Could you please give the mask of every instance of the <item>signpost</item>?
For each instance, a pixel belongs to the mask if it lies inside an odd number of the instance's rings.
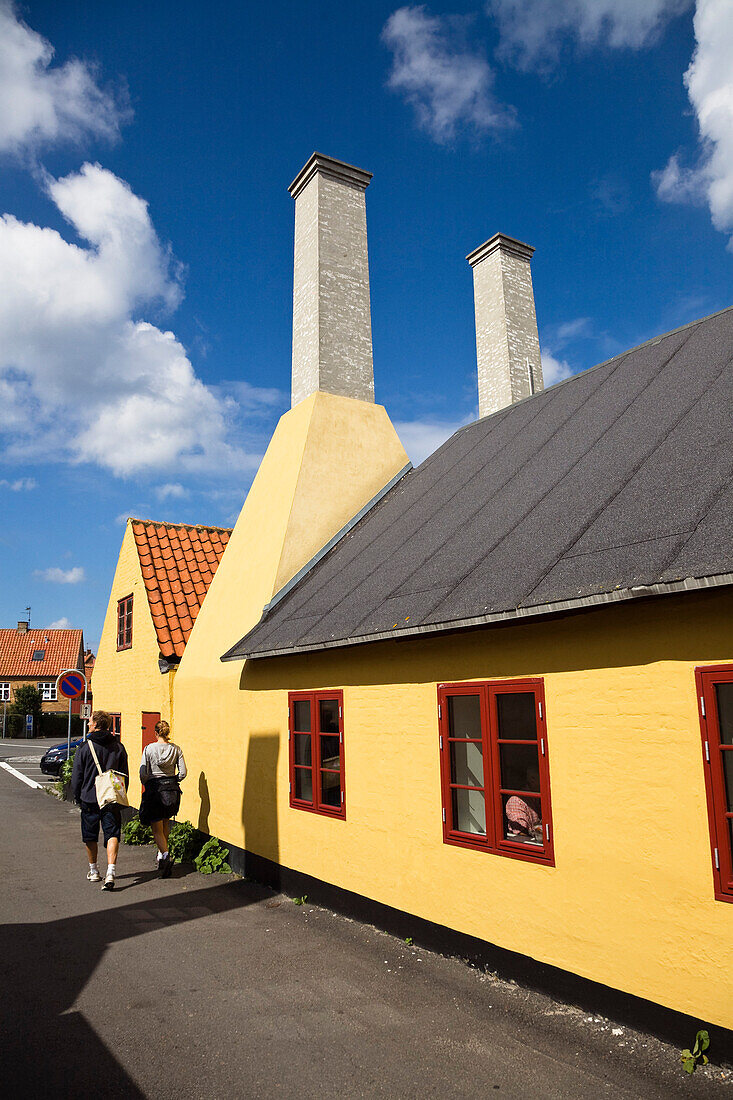
[[[75,669],[66,669],[58,677],[56,683],[57,693],[69,699],[67,735],[67,762],[70,756],[71,726],[71,706],[72,700],[78,697],[84,690],[84,707],[87,708],[87,679],[85,673]],[[86,739],[86,715],[84,725],[84,736]]]
[[[92,708],[91,704],[83,703],[80,707],[80,717],[85,721],[89,720],[92,715]]]
[[[26,738],[32,738],[33,734],[33,714],[26,714]]]

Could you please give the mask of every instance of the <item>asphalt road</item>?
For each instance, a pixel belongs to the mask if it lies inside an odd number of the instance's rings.
[[[30,779],[44,787],[55,783],[56,777],[46,775],[40,771],[40,759],[51,746],[61,743],[60,738],[40,739],[0,739],[0,762],[6,762]]]
[[[730,1097],[733,1075],[712,1066],[688,1079],[681,1069],[676,1049],[466,967],[462,962],[433,955],[362,925],[229,876],[204,877],[185,867],[163,882],[155,876],[153,849],[122,847],[117,888],[112,894],[88,883],[76,809],[0,770],[0,990],[0,1081],[7,1100],[100,1096],[175,1100],[289,1096],[303,1100],[332,1097],[449,1098],[618,1098]]]

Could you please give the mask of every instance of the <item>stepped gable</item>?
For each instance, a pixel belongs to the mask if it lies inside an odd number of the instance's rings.
[[[149,603],[161,653],[165,658],[181,658],[200,608],[229,540],[231,529],[130,519]]]

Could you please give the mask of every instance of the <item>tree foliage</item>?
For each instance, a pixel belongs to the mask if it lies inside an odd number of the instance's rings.
[[[37,688],[30,684],[25,684],[16,689],[14,695],[14,699],[9,709],[9,714],[23,716],[31,713],[36,721],[40,717],[42,709],[42,697],[40,692]]]

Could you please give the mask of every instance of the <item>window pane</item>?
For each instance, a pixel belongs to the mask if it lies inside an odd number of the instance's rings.
[[[321,747],[321,766],[329,769],[340,770],[339,737],[337,736],[320,737]]]
[[[727,808],[729,812],[733,812],[733,749],[722,751],[723,763],[723,767],[727,798]]]
[[[293,727],[295,731],[310,732],[311,728],[310,715],[310,700],[299,700],[294,702],[294,723]]]
[[[534,693],[524,692],[520,693],[501,693],[496,696],[498,719],[498,734],[500,739],[527,740],[536,739],[535,698]]]
[[[733,745],[733,683],[719,683],[715,685],[720,729],[720,739],[722,744]]]
[[[451,771],[451,782],[457,784],[483,788],[483,759],[482,744],[474,742],[465,741],[450,743]]]
[[[340,782],[340,777],[337,773],[321,771],[321,799],[323,804],[335,807],[340,807],[341,803]]]
[[[542,835],[541,804],[538,798],[502,795],[504,815],[504,828],[505,838],[514,841],[537,845],[542,845]]]
[[[295,797],[303,800],[312,802],[313,798],[312,783],[312,773],[310,768],[295,768]]]
[[[500,749],[501,773],[501,787],[510,790],[530,791],[540,793],[540,782],[537,745],[515,744],[501,744]]]
[[[338,700],[329,700],[319,700],[320,722],[320,733],[339,733],[339,727]]]
[[[296,764],[310,765],[312,763],[311,754],[311,738],[310,734],[302,734],[294,733],[294,760]]]
[[[484,795],[482,791],[459,789],[452,789],[452,798],[453,829],[463,832],[484,835],[486,831],[486,825]]]
[[[480,699],[479,695],[457,695],[448,697],[449,737],[481,740],[481,728]]]

